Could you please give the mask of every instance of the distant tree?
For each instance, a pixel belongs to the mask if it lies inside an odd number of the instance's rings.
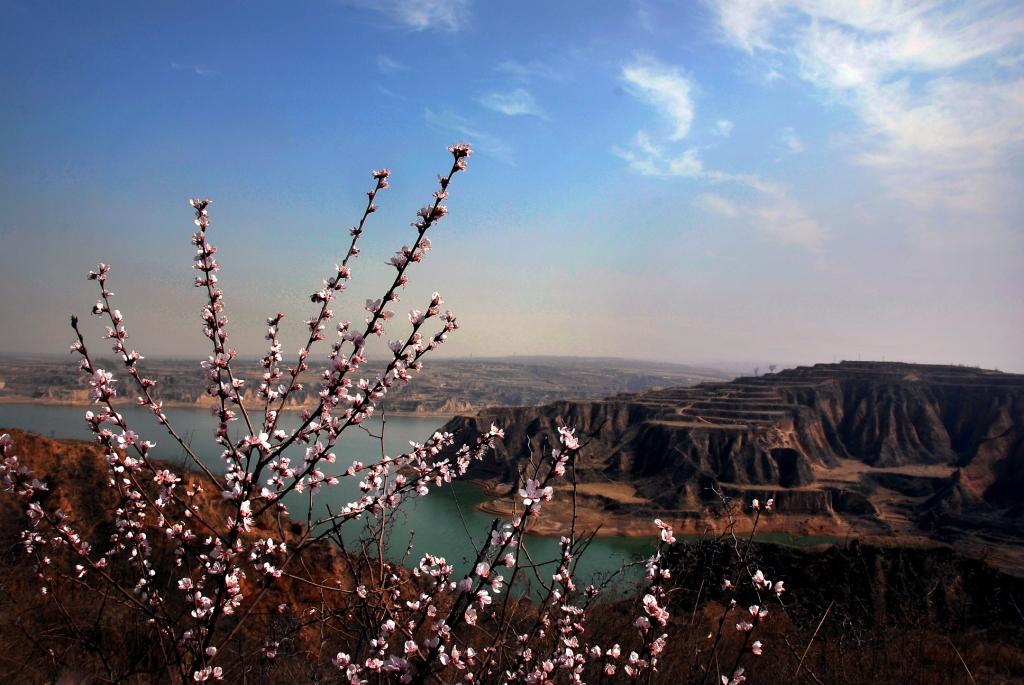
[[[770,364],[768,367],[770,373],[774,374],[777,367],[775,364]]]
[[[754,377],[759,376],[760,368],[759,366],[755,366],[753,369],[753,375],[756,376]]]

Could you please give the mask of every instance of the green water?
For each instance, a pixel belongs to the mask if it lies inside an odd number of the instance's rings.
[[[457,482],[443,488],[433,489],[427,496],[410,499],[395,517],[390,551],[393,558],[401,558],[413,533],[413,551],[408,562],[413,565],[426,552],[443,556],[461,572],[468,568],[479,546],[487,536],[494,517],[477,510],[474,505],[483,499],[482,490],[471,483]],[[92,441],[92,436],[83,419],[84,407],[19,404],[0,404],[0,426],[21,429],[57,438],[71,438]],[[655,547],[653,538],[608,538],[596,538],[578,565],[578,585],[600,581],[623,565],[649,556]],[[221,449],[213,440],[214,419],[207,411],[196,408],[168,408],[166,412],[172,425],[211,470],[222,470]],[[379,418],[364,425],[372,434],[380,435],[383,426],[383,447],[387,454],[396,455],[408,449],[410,440],[422,442],[444,423],[444,419],[394,416],[382,423]],[[119,408],[129,425],[143,437],[157,443],[156,456],[169,462],[188,465],[184,453],[155,421],[149,412],[134,406]],[[368,463],[380,458],[382,442],[362,430],[350,429],[334,451],[338,456],[337,471],[343,471],[353,459]],[[335,511],[361,495],[355,480],[343,478],[338,486],[322,489],[313,501],[313,516],[326,515],[328,506]],[[557,538],[528,536],[526,546],[535,561],[557,558]],[[286,499],[291,515],[304,520],[309,504],[306,495],[292,493]],[[362,528],[357,524],[342,528],[346,544],[355,543]],[[298,425],[299,413],[288,412],[281,415],[281,427],[287,430]],[[299,446],[285,453],[301,463],[303,448]],[[626,575],[626,582],[639,576],[634,572]]]
[[[457,482],[406,502],[395,517],[389,551],[392,559],[401,559],[412,534],[413,550],[408,562],[413,565],[426,552],[444,557],[460,571],[466,571],[488,533],[494,516],[478,511],[475,505],[484,499],[483,491],[472,483]],[[401,416],[393,416],[382,423],[380,417],[364,425],[367,430],[350,429],[334,451],[338,456],[336,471],[343,471],[353,459],[368,463],[380,458],[382,442],[367,432],[380,436],[383,427],[383,447],[387,454],[396,455],[408,450],[410,440],[422,442],[444,423],[444,419]],[[0,427],[17,428],[57,438],[93,439],[83,419],[83,407],[21,404],[0,404]],[[578,564],[577,584],[598,583],[627,564],[648,557],[656,547],[654,538],[604,537],[595,539]],[[220,447],[213,441],[214,418],[207,411],[196,408],[170,408],[166,412],[173,426],[211,470],[221,471]],[[188,467],[184,453],[146,411],[132,405],[119,408],[129,425],[143,437],[157,443],[156,453],[159,458]],[[324,489],[313,499],[313,518],[327,514],[328,506],[335,511],[360,496],[356,480],[343,478],[338,486]],[[757,533],[756,541],[807,548],[839,541],[826,536],[796,536],[783,533]],[[528,535],[526,547],[535,561],[555,559],[559,551],[557,538]],[[309,504],[306,495],[291,493],[286,499],[292,517],[304,520]],[[363,530],[359,523],[342,528],[346,545],[355,543]],[[297,412],[283,413],[280,426],[286,430],[295,427],[301,418]],[[621,584],[629,584],[640,576],[639,567],[621,575]],[[302,461],[302,446],[286,451],[294,463]],[[679,536],[682,542],[697,540],[699,536]]]
[[[801,535],[779,532],[756,532],[752,541],[762,543],[801,548],[811,548],[842,543],[846,538],[820,535]],[[716,539],[716,534],[710,533],[706,535],[694,534],[676,534],[676,538],[683,543],[696,543],[706,539]],[[744,544],[750,532],[745,533],[737,533],[737,538]]]

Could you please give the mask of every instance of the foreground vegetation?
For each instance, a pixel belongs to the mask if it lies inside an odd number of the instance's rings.
[[[850,545],[811,551],[754,543],[749,556],[770,577],[786,578],[788,590],[758,631],[762,656],[748,656],[745,673],[750,683],[1010,683],[1024,678],[1024,622],[1018,613],[1024,582],[947,550],[921,550]],[[9,647],[0,658],[5,682],[174,682],[176,678],[147,638],[147,621],[102,588],[95,592],[72,578],[55,578],[43,594],[35,576],[27,572],[18,533],[22,514],[12,499],[0,499],[0,638]],[[371,549],[341,551],[336,545],[324,544],[308,552],[317,574],[333,579],[329,590],[305,583],[300,573],[278,577],[258,608],[217,656],[226,681],[255,683],[336,681],[335,649],[353,655],[368,647],[357,628],[366,605],[356,593],[354,571],[378,572]],[[665,630],[672,638],[661,655],[656,682],[702,682],[714,632],[729,602],[721,581],[736,569],[732,538],[726,537],[672,546],[664,563],[671,572],[666,608],[671,615]],[[111,513],[115,498],[106,491],[103,451],[87,443],[13,432],[22,460],[51,484],[45,501],[83,522],[83,534],[99,540],[115,528]],[[610,586],[588,610],[587,639],[619,646],[623,655],[638,647],[637,636],[621,628],[634,620],[637,596]],[[716,682],[738,652],[744,636],[729,625],[707,682]],[[253,524],[252,534],[296,541],[302,525],[265,518]],[[177,570],[167,542],[157,538],[153,564],[161,577],[172,577]],[[537,602],[512,599],[505,610],[524,625],[537,616]],[[488,646],[483,633],[462,627],[456,638],[461,645],[483,652]],[[423,582],[400,564],[386,562],[386,571],[397,573],[406,591]],[[206,496],[196,509],[225,509],[220,497]],[[185,617],[191,609],[178,598],[175,610]],[[198,475],[183,473],[184,483],[199,483]],[[246,592],[261,589],[259,582],[246,582]],[[317,610],[304,619],[297,607]]]
[[[435,683],[686,682],[737,685],[746,681],[851,682],[975,681],[968,657],[989,682],[1019,672],[1019,651],[987,636],[984,644],[950,638],[957,625],[922,620],[886,622],[884,613],[859,614],[838,587],[819,616],[820,596],[803,606],[783,564],[763,568],[752,535],[775,502],[720,500],[726,524],[716,543],[680,547],[671,526],[656,518],[650,526],[660,542],[637,586],[624,595],[611,582],[580,585],[575,571],[594,534],[571,516],[553,560],[532,556],[526,536],[556,495],[575,501],[581,438],[573,426],[554,425],[545,442],[521,464],[512,519],[495,519],[470,562],[447,560],[409,545],[403,559],[389,558],[391,523],[404,504],[464,475],[503,439],[503,428],[492,424],[461,446],[450,433],[437,432],[399,454],[360,455],[344,453],[344,436],[359,430],[392,391],[410,381],[459,324],[437,293],[407,314],[408,328],[388,345],[378,372],[361,378],[372,341],[397,328],[394,309],[415,265],[431,248],[427,233],[444,218],[451,182],[467,165],[469,146],[453,145],[451,166],[413,223],[414,239],[390,257],[395,279],[379,298],[366,300],[364,322],[333,322],[332,303],[348,289],[359,241],[391,176],[387,169],[373,172],[374,183],[345,253],[311,298],[315,313],[304,322],[309,337],[292,366],[285,366],[279,335],[283,314],[268,318],[261,379],[253,392],[236,372],[215,248],[210,242],[209,200],[193,199],[196,287],[202,292],[202,331],[211,346],[204,375],[222,467],[211,469],[169,422],[139,353],[129,346],[125,317],[115,306],[108,264],[89,273],[100,294],[92,313],[103,320],[123,378],[100,365],[74,316],[72,352],[78,355],[94,407],[84,415],[96,445],[51,441],[24,433],[0,436],[5,549],[2,577],[6,669],[10,681],[181,682],[264,682]],[[136,433],[118,410],[117,397],[131,395],[166,428],[165,439],[188,455],[191,470],[174,470],[158,459],[155,442]],[[345,479],[357,482],[362,495],[326,515],[314,516],[314,497]],[[277,421],[290,399],[310,386],[316,398],[295,430],[282,430]],[[336,333],[316,382],[305,381],[316,345]],[[514,590],[525,578],[541,590],[529,599]],[[344,526],[362,531],[358,545],[345,544]],[[747,537],[736,535],[740,517],[751,519]],[[302,495],[307,506],[289,508],[292,494]]]

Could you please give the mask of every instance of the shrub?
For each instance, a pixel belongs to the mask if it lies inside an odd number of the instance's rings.
[[[59,634],[81,646],[83,652],[68,667],[112,680],[151,679],[185,682],[337,678],[349,683],[652,681],[668,639],[671,574],[662,562],[664,548],[675,541],[671,527],[658,520],[659,549],[646,563],[646,577],[616,634],[587,629],[602,587],[576,585],[576,564],[592,538],[571,525],[560,540],[560,555],[548,565],[524,553],[523,539],[561,479],[572,479],[580,441],[571,427],[560,427],[556,447],[523,469],[517,510],[510,522],[494,521],[471,566],[459,570],[445,558],[426,553],[409,569],[387,557],[391,519],[406,501],[459,478],[504,435],[496,425],[470,445],[454,446],[453,435],[437,432],[401,455],[384,455],[374,463],[342,462],[337,453],[345,435],[370,418],[392,388],[407,382],[422,368],[422,358],[442,345],[459,324],[438,294],[408,314],[408,330],[391,344],[385,370],[374,378],[354,378],[366,360],[367,341],[396,326],[394,310],[412,265],[423,260],[431,245],[427,234],[445,217],[452,180],[466,169],[470,147],[452,145],[453,164],[414,221],[415,239],[389,259],[396,276],[380,298],[367,300],[363,323],[340,322],[318,379],[318,402],[292,431],[278,424],[290,394],[300,390],[316,345],[327,338],[333,303],[348,288],[360,238],[391,175],[387,169],[372,172],[374,184],[342,260],[311,296],[316,312],[305,322],[309,337],[293,366],[284,367],[279,335],[283,314],[268,318],[262,381],[252,401],[234,371],[215,248],[210,242],[210,200],[193,199],[196,287],[203,293],[203,332],[212,347],[205,367],[223,469],[210,469],[168,420],[137,352],[129,348],[125,318],[115,306],[106,263],[88,274],[100,290],[93,314],[108,321],[106,335],[134,393],[191,461],[192,471],[174,470],[155,458],[154,443],[136,433],[114,406],[120,387],[110,371],[99,367],[73,316],[74,343],[95,407],[84,416],[103,455],[102,490],[89,503],[94,512],[67,510],[15,455],[9,435],[1,440],[3,487],[17,495],[30,524],[20,535],[40,589],[62,624]],[[737,543],[738,564],[726,585],[754,598],[722,613],[702,677],[731,685],[744,681],[743,661],[763,651],[754,631],[767,616],[766,599],[783,591],[748,564],[749,540]],[[324,516],[313,516],[313,498],[345,479],[356,480],[363,495]],[[721,637],[737,633],[741,636],[723,676],[718,665]],[[537,598],[520,597],[511,588],[528,575],[543,589]],[[307,510],[290,512],[283,498],[293,492],[306,494]],[[354,525],[364,532],[357,548],[347,548],[341,530]]]

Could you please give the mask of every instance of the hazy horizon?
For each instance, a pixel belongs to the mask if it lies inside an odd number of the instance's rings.
[[[408,225],[450,160],[444,146],[463,139],[476,147],[467,172],[452,184],[449,215],[432,234],[433,250],[413,268],[395,322],[438,290],[462,323],[443,352],[447,358],[531,356],[606,357],[730,368],[867,359],[976,366],[1024,372],[1024,7],[1016,3],[875,3],[742,2],[518,3],[510,8],[479,2],[321,2],[285,8],[272,4],[139,6],[126,3],[48,8],[7,0],[0,82],[10,99],[0,108],[0,239],[0,354],[63,354],[72,339],[67,315],[79,314],[97,351],[103,326],[88,314],[97,293],[84,276],[99,260],[112,264],[111,285],[136,349],[150,358],[202,358],[206,353],[197,315],[203,299],[192,287],[189,195],[209,196],[233,347],[248,358],[264,353],[263,319],[281,310],[286,359],[303,343],[312,292],[343,251],[376,167],[391,167],[394,187],[381,195],[336,319],[361,320],[364,299],[377,296],[394,273],[383,262],[413,236]]]
[[[527,363],[539,361],[564,362],[574,361],[595,363],[603,361],[618,362],[628,364],[687,368],[699,371],[717,372],[724,375],[747,376],[782,372],[786,370],[823,364],[856,363],[887,363],[962,367],[1007,373],[1022,373],[1018,370],[990,367],[954,361],[944,362],[927,362],[899,359],[841,359],[794,362],[780,362],[776,360],[746,361],[706,361],[702,362],[666,361],[658,359],[610,356],[550,355],[546,354],[500,355],[448,355],[438,352],[435,360],[447,362],[518,362]],[[16,353],[0,352],[0,360],[7,358],[62,361],[77,365],[77,360],[59,353]],[[208,355],[197,354],[192,356],[150,356],[145,358],[150,362],[171,363],[176,362],[199,363],[207,359]],[[259,355],[238,355],[242,363],[259,364]],[[99,359],[108,358],[113,354],[102,349],[95,357]],[[370,363],[387,361],[378,355],[371,359]],[[294,358],[285,358],[285,364],[294,362]],[[318,361],[314,354],[312,358],[314,363]],[[769,369],[770,365],[775,367],[774,372]]]

